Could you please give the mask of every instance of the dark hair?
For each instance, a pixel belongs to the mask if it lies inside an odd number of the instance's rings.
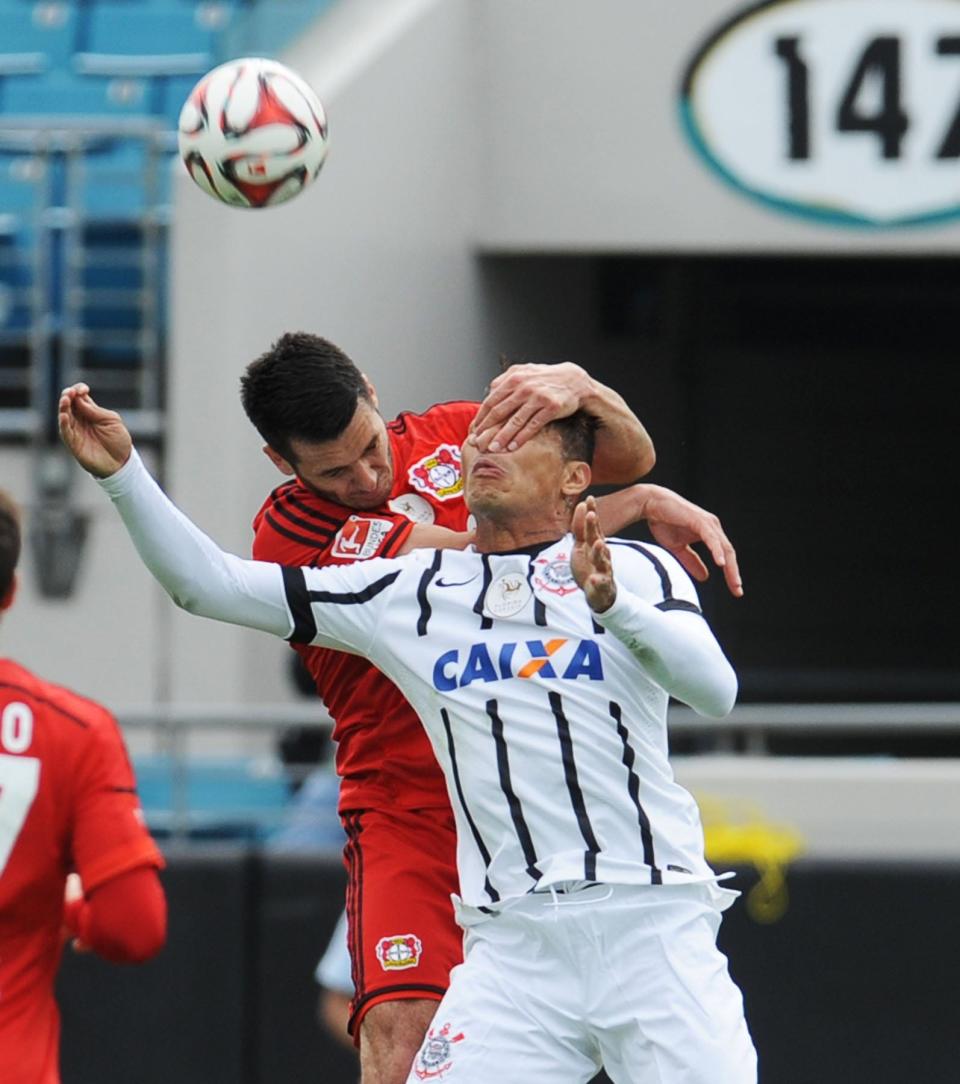
[[[341,434],[351,422],[360,399],[369,400],[369,395],[361,373],[345,353],[326,339],[304,332],[286,333],[274,343],[270,349],[248,365],[240,381],[242,403],[247,416],[268,445],[290,462],[296,462],[290,443],[295,439],[316,442],[331,441]]]
[[[565,461],[580,460],[592,465],[595,450],[596,434],[601,424],[598,418],[584,410],[579,409],[572,414],[548,423],[547,428],[558,432],[561,440],[562,454]]]
[[[21,550],[21,534],[18,508],[5,492],[0,489],[0,600],[6,595],[13,581]]]

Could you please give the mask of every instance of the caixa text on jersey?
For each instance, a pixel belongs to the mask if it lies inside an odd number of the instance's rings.
[[[433,684],[438,691],[447,692],[478,681],[495,682],[512,678],[528,679],[532,678],[569,680],[584,677],[590,680],[602,681],[604,677],[599,646],[592,640],[575,640],[556,638],[548,640],[527,640],[523,642],[485,643],[473,643],[462,662],[462,652],[457,649],[450,650],[437,657],[433,670]]]

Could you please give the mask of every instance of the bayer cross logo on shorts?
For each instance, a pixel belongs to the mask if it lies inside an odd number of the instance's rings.
[[[381,938],[376,947],[376,955],[383,969],[387,971],[400,970],[418,967],[422,953],[422,944],[419,938],[412,934],[403,934]]]
[[[432,1028],[428,1031],[426,1039],[418,1055],[414,1065],[415,1073],[419,1080],[438,1079],[453,1066],[453,1045],[462,1041],[465,1037],[462,1032],[450,1036],[451,1025],[446,1023],[438,1031]]]

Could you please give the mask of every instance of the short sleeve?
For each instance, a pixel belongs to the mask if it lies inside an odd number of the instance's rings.
[[[400,552],[415,524],[406,516],[386,508],[368,513],[354,513],[325,501],[311,500],[308,494],[282,487],[273,493],[256,520],[253,557],[286,565],[315,567],[330,564],[339,564],[379,557],[394,557]]]
[[[90,727],[75,768],[74,785],[74,806],[71,839],[71,857],[87,892],[123,873],[142,866],[163,868],[163,858],[145,826],[133,772],[118,725],[105,711]]]

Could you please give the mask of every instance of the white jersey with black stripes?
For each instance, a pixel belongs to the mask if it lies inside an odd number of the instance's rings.
[[[483,909],[559,882],[583,880],[625,884],[688,883],[715,878],[704,857],[702,831],[696,801],[674,780],[668,757],[666,710],[672,694],[705,714],[724,715],[732,706],[737,679],[700,612],[696,589],[671,555],[653,545],[610,539],[618,600],[602,616],[591,612],[570,571],[571,537],[511,553],[482,554],[472,550],[419,551],[399,560],[377,559],[340,567],[293,569],[247,561],[224,553],[166,500],[140,465],[134,466],[105,481],[147,565],[180,604],[197,613],[272,631],[291,639],[365,654],[396,683],[419,714],[445,774],[458,825],[461,892],[464,902]]]

